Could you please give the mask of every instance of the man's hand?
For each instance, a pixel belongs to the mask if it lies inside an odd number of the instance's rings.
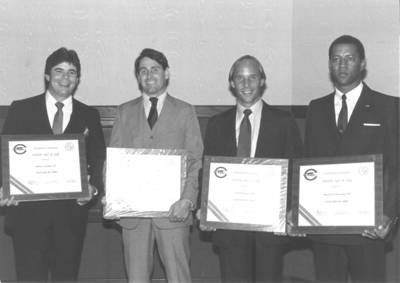
[[[16,206],[18,205],[18,201],[14,200],[14,196],[13,195],[10,199],[6,198],[8,199],[3,199],[3,189],[4,188],[0,187],[0,205],[1,207],[6,206]]]
[[[384,239],[388,234],[391,230],[391,229],[394,225],[395,224],[397,219],[395,218],[390,219],[388,216],[384,215],[383,216],[383,224],[380,225],[372,231],[365,230],[362,234],[362,236],[367,237],[373,239]]]
[[[94,196],[98,194],[98,192],[97,188],[93,185],[89,183],[88,182],[89,195],[88,197],[80,198],[79,198],[76,200],[78,204],[78,205],[82,206],[88,203],[93,197]]]
[[[171,207],[168,214],[169,220],[172,222],[184,222],[188,217],[190,213],[190,210],[192,206],[192,202],[187,199],[181,199],[174,203]]]
[[[217,230],[217,229],[211,227],[205,226],[200,223],[199,222],[199,226],[200,230],[207,232],[213,232]],[[200,221],[200,214],[201,212],[199,208],[196,212],[196,219]]]

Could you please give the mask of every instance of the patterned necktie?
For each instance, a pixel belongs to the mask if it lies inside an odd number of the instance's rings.
[[[342,96],[342,107],[339,114],[338,119],[338,129],[341,134],[343,134],[348,124],[348,113],[346,100],[346,96],[344,93]]]
[[[249,109],[245,109],[243,112],[244,116],[241,122],[238,142],[237,155],[239,157],[250,157],[251,149],[251,123],[250,125],[249,115],[253,112]]]
[[[55,104],[57,108],[57,112],[55,114],[53,122],[52,129],[54,134],[62,134],[63,132],[63,113],[62,109],[64,106],[64,104],[60,102],[56,102]]]
[[[154,97],[150,97],[151,105],[150,111],[148,117],[148,122],[151,129],[152,129],[158,118],[157,107],[158,98]]]

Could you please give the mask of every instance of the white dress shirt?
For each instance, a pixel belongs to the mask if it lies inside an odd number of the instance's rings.
[[[354,109],[357,102],[361,94],[363,88],[363,84],[361,82],[359,85],[347,93],[346,94],[346,101],[348,112],[348,121],[349,121]],[[335,88],[334,104],[336,124],[338,123],[338,119],[342,106],[342,97],[343,93],[339,90]]]
[[[146,117],[148,117],[151,107],[151,103],[150,99],[151,97],[144,93],[142,93],[143,100],[145,113]],[[158,117],[160,116],[163,105],[167,94],[167,92],[165,92],[155,98],[158,98],[157,105],[157,111]]]
[[[54,117],[57,111],[56,102],[58,101],[49,93],[51,92],[47,91],[46,92],[45,96],[47,113],[49,121],[51,128],[53,125]],[[70,120],[71,115],[73,106],[72,100],[72,96],[69,96],[69,97],[62,101],[61,102],[65,105],[62,109],[63,113],[63,125],[62,123],[63,129],[62,127],[63,133],[66,128]]]
[[[237,108],[235,128],[236,132],[236,145],[238,145],[238,142],[240,130],[240,125],[244,115],[243,111],[246,109],[249,109],[253,112],[249,115],[249,119],[251,126],[251,152],[250,157],[254,157],[255,155],[257,144],[261,118],[263,105],[263,100],[261,99],[258,101],[253,105],[249,108],[246,108],[239,104],[237,104]]]

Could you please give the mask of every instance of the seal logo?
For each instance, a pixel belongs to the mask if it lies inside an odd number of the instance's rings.
[[[215,176],[218,178],[223,178],[227,176],[227,169],[224,167],[217,167],[214,171]]]
[[[26,146],[23,144],[18,144],[14,146],[13,150],[15,153],[20,155],[26,153]]]
[[[360,166],[358,170],[359,174],[362,176],[364,176],[368,174],[368,170],[369,171],[367,166]]]
[[[65,145],[65,149],[66,151],[70,151],[74,149],[74,144],[71,142],[67,142]]]
[[[303,175],[306,180],[311,181],[315,180],[317,177],[317,170],[313,169],[314,168],[309,168],[311,169],[306,170]]]

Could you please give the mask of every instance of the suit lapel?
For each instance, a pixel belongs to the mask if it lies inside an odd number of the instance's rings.
[[[70,120],[67,126],[64,131],[64,133],[72,133],[83,132],[85,129],[85,124],[84,113],[80,110],[82,110],[80,106],[76,101],[75,99],[72,99],[73,106],[71,115]]]
[[[328,129],[331,129],[333,133],[332,133],[335,139],[335,143],[339,142],[341,138],[341,135],[339,131],[336,123],[335,108],[335,103],[334,101],[335,93],[333,93],[328,96],[327,103],[325,106],[325,111],[323,112],[327,114],[323,118],[327,119],[326,124],[329,126]]]
[[[46,132],[50,133],[48,134],[52,133],[52,126],[50,123],[47,111],[46,105],[46,101],[45,94],[42,94],[40,97],[37,109],[39,115],[38,116],[42,120],[38,123],[43,126]]]
[[[236,133],[236,128],[235,130],[236,122],[236,116],[237,108],[236,106],[229,110],[229,111],[226,117],[226,123],[225,123],[227,126],[221,129],[221,135],[225,140],[225,144],[226,154],[230,156],[236,156],[237,154]]]
[[[158,117],[157,122],[153,125],[153,130],[157,130],[157,128],[162,127],[164,127],[159,125],[163,123],[167,123],[169,124],[174,121],[168,121],[168,119],[175,117],[176,112],[174,111],[175,106],[173,102],[173,99],[168,93],[165,98],[163,106],[161,112]],[[148,126],[150,130],[150,126],[148,124]],[[143,110],[144,112],[144,108],[143,106]],[[147,119],[146,117],[146,121],[147,123]]]
[[[255,157],[264,155],[265,154],[265,150],[263,149],[267,149],[270,148],[269,143],[269,138],[267,137],[272,136],[269,134],[269,130],[273,128],[270,127],[274,127],[273,122],[274,117],[272,115],[268,108],[268,107],[265,102],[263,102],[261,118],[260,120],[259,133],[257,139],[257,144],[255,153]]]
[[[370,111],[374,109],[374,104],[371,97],[369,88],[364,84],[364,86],[356,105],[350,118],[348,126],[345,131],[343,135],[337,150],[339,152],[345,151],[347,149],[349,141],[353,141],[355,136],[359,136],[359,132],[362,128],[363,123],[369,116]]]
[[[368,90],[366,86],[364,85],[362,92],[356,104],[352,114],[350,118],[348,126],[343,136],[345,138],[348,134],[353,132],[357,129],[364,119],[365,118],[366,110],[370,109],[373,105],[372,104],[371,97]]]

